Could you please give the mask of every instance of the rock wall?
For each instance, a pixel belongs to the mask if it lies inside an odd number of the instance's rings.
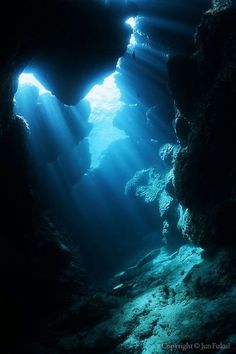
[[[0,352],[11,353],[27,353],[27,348],[19,349],[20,343],[31,340],[46,327],[52,316],[68,306],[75,293],[79,296],[88,290],[81,266],[76,265],[71,253],[65,245],[66,237],[53,224],[39,205],[32,180],[32,170],[27,139],[29,128],[23,118],[16,116],[13,112],[13,100],[17,87],[18,76],[26,68],[34,71],[48,89],[52,91],[63,103],[74,104],[79,101],[88,90],[95,75],[101,75],[99,79],[114,69],[117,61],[126,48],[130,33],[128,26],[124,25],[126,16],[129,17],[127,9],[106,7],[95,1],[84,2],[56,0],[44,1],[29,1],[21,3],[14,1],[4,3],[4,11],[0,11],[0,167],[1,220],[0,229],[0,257],[1,303],[0,308],[2,327],[0,346]]]
[[[236,30],[235,26],[236,16],[236,4],[222,7],[217,6],[205,13],[195,35],[196,52],[190,57],[173,57],[168,64],[170,85],[178,112],[178,126],[177,133],[182,144],[182,148],[176,159],[174,171],[174,182],[176,194],[183,205],[188,209],[186,215],[186,235],[193,243],[209,250],[235,247],[234,236],[235,238],[236,187],[235,170],[236,166],[235,153],[235,119],[236,107],[235,103],[236,83],[236,64],[235,60],[236,52]]]

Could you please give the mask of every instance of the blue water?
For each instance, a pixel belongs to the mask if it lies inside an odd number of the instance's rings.
[[[193,23],[170,16],[168,11],[161,16],[153,18],[152,1],[144,4],[144,15],[126,21],[134,29],[125,55],[117,61],[117,70],[91,89],[77,106],[67,106],[58,101],[37,79],[32,72],[24,72],[19,78],[19,86],[15,98],[15,111],[27,120],[30,130],[30,150],[34,167],[33,172],[35,187],[42,205],[53,215],[55,222],[69,231],[74,249],[82,256],[88,268],[96,278],[109,276],[129,265],[149,250],[163,245],[163,235],[172,233],[176,223],[176,233],[180,231],[184,212],[179,205],[173,208],[175,215],[171,220],[163,220],[158,205],[171,201],[163,193],[161,188],[151,203],[146,193],[151,193],[152,187],[156,183],[153,174],[149,174],[149,181],[146,176],[135,193],[129,197],[125,192],[127,182],[131,180],[138,171],[156,170],[155,174],[164,184],[171,167],[167,167],[158,154],[162,145],[167,143],[176,144],[172,121],[174,117],[173,103],[167,85],[167,75],[166,62],[171,55],[176,53],[176,49],[169,40],[169,32],[184,38],[192,38],[194,27]],[[160,30],[160,37],[152,35]],[[160,12],[166,7],[160,4]],[[141,172],[142,177],[149,173]],[[139,189],[145,193],[140,196]]]

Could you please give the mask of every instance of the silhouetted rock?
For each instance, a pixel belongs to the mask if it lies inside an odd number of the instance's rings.
[[[235,233],[235,180],[235,114],[236,110],[235,101],[235,84],[236,80],[235,53],[236,31],[235,32],[236,11],[235,4],[230,7],[215,8],[204,15],[196,33],[196,51],[191,58],[173,58],[169,64],[170,84],[176,101],[176,105],[187,121],[189,130],[187,144],[180,152],[177,157],[174,170],[175,177],[174,182],[176,193],[179,199],[188,209],[188,220],[187,235],[192,242],[208,249],[215,249],[235,247],[234,237]],[[186,78],[186,66],[188,73]]]
[[[13,1],[1,4],[0,25],[0,157],[1,231],[0,269],[1,287],[1,303],[0,307],[2,326],[0,345],[0,351],[11,354],[44,352],[42,342],[35,347],[32,342],[37,336],[46,332],[56,313],[68,307],[75,293],[79,297],[88,289],[80,266],[76,266],[71,253],[64,243],[66,237],[53,226],[49,218],[45,218],[37,197],[37,188],[32,177],[33,169],[30,159],[27,136],[28,128],[23,119],[13,114],[13,98],[18,86],[18,77],[23,70],[33,71],[43,84],[65,104],[75,104],[84,96],[95,83],[114,70],[118,59],[126,49],[131,31],[125,21],[130,15],[131,8],[106,6],[98,1],[66,1],[62,0],[34,1],[27,0],[23,2]],[[25,108],[35,112],[29,123],[34,138],[36,131],[40,131],[34,143],[44,152],[43,159],[51,162],[66,154],[60,139],[47,121],[48,117],[42,104],[36,101],[42,99],[37,89],[31,87],[23,89],[29,100]],[[54,126],[56,125],[57,114],[64,113],[66,126],[71,134],[70,149],[74,148],[88,133],[91,127],[88,123],[89,107],[84,104],[76,107],[81,116],[81,124],[75,120],[71,109],[57,102]],[[88,147],[85,142],[84,147],[78,146],[82,151],[84,161],[81,160],[80,175],[87,171],[89,160]],[[70,170],[68,181],[69,187],[75,183],[78,177],[70,167],[70,160],[65,157],[63,162]],[[56,98],[47,94],[48,100],[56,102]],[[42,157],[36,162],[42,167]],[[46,341],[51,337],[47,332]]]

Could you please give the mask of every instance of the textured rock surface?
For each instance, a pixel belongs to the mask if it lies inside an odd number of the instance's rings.
[[[223,247],[228,248],[236,246],[234,240],[236,231],[235,226],[236,198],[235,171],[236,166],[235,153],[235,116],[236,108],[235,104],[236,82],[235,48],[236,38],[235,22],[236,18],[236,9],[235,4],[230,7],[222,7],[216,6],[214,10],[209,11],[204,15],[201,23],[198,27],[195,38],[196,51],[192,57],[177,57],[170,60],[169,67],[170,84],[177,107],[188,123],[187,145],[178,154],[175,165],[175,177],[174,182],[177,195],[182,204],[188,208],[189,216],[188,238],[197,245],[210,249]]]
[[[131,180],[127,182],[125,189],[125,194],[128,195],[133,195],[137,197],[143,198],[146,203],[150,203],[155,202],[155,201],[162,190],[163,190],[164,186],[164,182],[161,175],[153,168],[151,169],[143,170],[136,172],[136,173]]]
[[[0,20],[0,161],[1,227],[0,271],[1,285],[1,302],[0,307],[2,326],[0,345],[0,352],[9,353],[36,353],[27,343],[22,349],[22,342],[31,341],[48,326],[57,311],[67,308],[75,293],[80,297],[85,291],[89,292],[81,267],[75,264],[71,253],[63,244],[66,239],[44,214],[37,200],[37,193],[33,184],[32,171],[28,149],[27,132],[28,128],[23,119],[13,114],[13,98],[17,88],[17,78],[27,65],[27,70],[34,70],[36,76],[63,102],[69,104],[76,104],[94,83],[94,77],[98,75],[100,79],[114,70],[117,60],[124,52],[129,39],[130,31],[124,20],[129,17],[127,9],[107,7],[96,1],[66,1],[60,0],[38,1],[27,0],[22,3],[12,1],[1,5]],[[55,160],[63,146],[56,146],[52,138],[53,133],[44,130],[42,139],[46,155],[50,161]],[[69,108],[60,105],[74,134],[74,146],[84,135],[76,129]],[[71,185],[75,183],[76,176],[70,171]],[[33,93],[35,100],[38,93]],[[43,106],[38,106],[35,113]],[[36,349],[42,354],[42,349]],[[63,162],[69,166],[68,161]],[[80,148],[85,152],[86,148]]]
[[[87,312],[88,316],[93,315],[95,322],[90,323],[90,330],[86,333],[81,331],[76,323],[68,336],[65,332],[57,343],[58,353],[61,349],[66,353],[91,353],[95,352],[108,353],[165,353],[171,350],[171,345],[181,346],[175,348],[175,353],[182,353],[181,345],[190,345],[196,343],[213,344],[220,345],[220,341],[226,345],[231,344],[231,353],[235,348],[234,334],[235,324],[235,290],[236,272],[233,259],[223,252],[218,255],[214,260],[205,260],[203,249],[183,246],[177,252],[170,254],[163,249],[155,250],[139,261],[136,265],[117,275],[113,279],[107,293],[92,300],[93,312]],[[102,310],[103,319],[95,316],[105,304],[106,311]],[[195,353],[199,351],[193,347],[188,349],[187,353]],[[221,352],[215,347],[211,351],[217,354]]]
[[[180,149],[180,145],[175,145],[169,143],[160,147],[159,154],[160,158],[163,162],[162,167],[160,164],[159,168],[150,168],[136,172],[132,179],[126,183],[125,192],[126,196],[130,198],[135,198],[142,201],[146,204],[146,207],[152,210],[155,218],[161,221],[162,225],[161,230],[157,229],[156,232],[162,234],[162,242],[163,242],[173,249],[180,246],[184,241],[182,234],[186,235],[186,227],[181,227],[181,209],[175,194],[173,183],[173,169],[172,171],[173,164]]]

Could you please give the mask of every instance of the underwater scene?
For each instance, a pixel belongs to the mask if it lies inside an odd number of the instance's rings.
[[[236,0],[48,0],[19,2],[15,0],[5,4],[0,13],[0,190],[1,201],[0,292],[0,354],[99,354],[236,353],[236,138]]]

